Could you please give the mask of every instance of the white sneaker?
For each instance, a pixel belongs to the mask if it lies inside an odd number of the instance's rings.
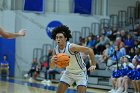
[[[125,93],[129,93],[126,91],[122,92]]]
[[[122,93],[123,92],[123,88],[119,88],[116,92],[117,93]]]
[[[117,91],[114,89],[110,89],[112,90],[108,91],[108,93],[115,93]]]
[[[51,80],[47,80],[47,84],[49,87],[52,83]]]
[[[29,78],[29,82],[33,82],[33,78]]]
[[[24,77],[27,78],[28,76],[28,74],[25,74]]]
[[[42,84],[50,86],[52,83],[50,80],[45,80],[41,81]]]
[[[47,83],[47,80],[44,80],[40,82],[43,84]]]

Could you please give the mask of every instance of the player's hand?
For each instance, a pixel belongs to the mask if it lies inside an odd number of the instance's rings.
[[[26,32],[26,29],[22,29],[17,33],[21,36],[25,36]]]
[[[57,58],[57,56],[55,55],[53,56],[52,56],[50,64],[50,68],[53,69],[54,69],[56,64],[55,65]]]
[[[96,65],[91,65],[93,66],[90,66],[88,70],[91,71],[95,70],[96,69]]]
[[[51,59],[51,62],[56,63],[57,61],[57,56],[55,55],[53,55]]]

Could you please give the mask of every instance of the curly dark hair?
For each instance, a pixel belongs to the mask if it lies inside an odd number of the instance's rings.
[[[63,34],[66,39],[67,37],[67,41],[69,41],[69,38],[72,38],[71,31],[68,29],[70,28],[64,25],[60,25],[62,26],[59,26],[54,29],[53,28],[52,35],[52,39],[55,40],[56,39],[56,35],[59,33],[62,33]]]

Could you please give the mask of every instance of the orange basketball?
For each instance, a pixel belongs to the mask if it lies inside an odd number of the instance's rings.
[[[56,55],[57,57],[57,59],[56,64],[58,68],[64,68],[68,66],[69,64],[70,58],[71,57],[64,53],[60,53]]]

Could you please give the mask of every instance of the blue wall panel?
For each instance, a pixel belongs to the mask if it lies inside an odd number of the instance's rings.
[[[9,64],[9,68],[10,72],[9,70],[9,76],[14,77],[15,67],[15,39],[8,39],[0,38],[0,61],[4,60],[3,59],[3,55],[7,55],[8,60]]]

